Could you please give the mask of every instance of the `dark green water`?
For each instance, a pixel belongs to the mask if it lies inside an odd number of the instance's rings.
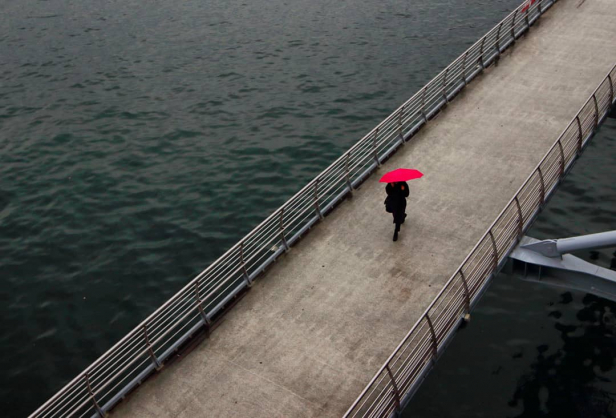
[[[518,4],[521,0],[330,1],[183,1],[6,0],[0,3],[0,347],[0,407],[5,416],[25,417],[265,217],[467,48]]]
[[[616,416],[616,303],[581,292],[549,287],[521,280],[517,275],[499,274],[473,312],[470,324],[458,334],[402,416],[406,418],[469,418],[492,417],[607,418]],[[616,229],[616,166],[616,119],[608,119],[527,234],[540,239],[565,237]],[[606,268],[616,268],[616,252],[614,248],[581,253],[575,255]]]

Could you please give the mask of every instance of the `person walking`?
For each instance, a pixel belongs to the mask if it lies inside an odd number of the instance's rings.
[[[400,227],[404,222],[406,217],[405,208],[406,210],[406,199],[409,195],[409,187],[405,181],[417,179],[423,177],[423,173],[416,169],[399,168],[383,175],[378,182],[387,183],[386,189],[387,197],[385,201],[385,208],[387,212],[392,213],[395,226],[393,241],[397,241]]]
[[[405,208],[406,210],[406,199],[409,195],[409,188],[407,183],[402,181],[396,182],[388,183],[386,187],[387,198],[385,202],[387,211],[392,213],[393,217],[393,222],[395,225],[395,229],[393,237],[393,242],[397,241],[400,227],[404,222],[406,217]]]

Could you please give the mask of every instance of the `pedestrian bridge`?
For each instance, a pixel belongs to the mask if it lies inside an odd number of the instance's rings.
[[[616,3],[612,0],[527,0],[316,178],[40,408],[31,415],[37,417],[114,415],[120,417],[305,417],[388,416],[405,404],[446,346],[458,326],[574,162],[613,103],[616,74]],[[419,168],[426,176],[410,183],[408,216],[397,243],[392,241],[393,223],[383,207],[384,185],[377,182],[381,174],[397,167]]]

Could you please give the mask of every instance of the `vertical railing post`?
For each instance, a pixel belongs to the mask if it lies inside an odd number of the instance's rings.
[[[404,113],[405,109],[405,105],[403,105],[398,115],[398,131],[400,138],[401,142],[404,144],[405,142],[403,134],[402,123]]]
[[[432,360],[435,361],[438,353],[438,342],[434,328],[431,320],[427,312],[426,311],[425,317],[428,323],[431,336],[432,344],[432,352],[433,356]]]
[[[523,223],[524,221],[520,203],[517,194],[514,199],[516,204],[518,215],[518,241],[522,238],[523,232]]]
[[[497,31],[496,42],[497,55],[499,58],[501,54],[500,47],[500,35],[502,26],[502,22],[501,22],[498,27]]]
[[[394,392],[394,396],[396,405],[396,412],[400,412],[401,404],[401,398],[399,390],[392,372],[388,364],[385,366],[391,381]]]
[[[350,193],[353,193],[353,187],[350,178],[350,153],[352,152],[348,151],[346,155],[345,162],[345,180]]]
[[[240,241],[240,260],[242,272],[244,279],[245,280],[248,287],[252,287],[252,283],[249,276],[245,265],[244,248],[244,241]]]
[[[427,118],[425,110],[425,99],[427,86],[422,90],[421,105],[421,113],[425,123],[427,122]]]
[[[542,1],[544,0],[539,0],[538,5],[538,9],[540,16],[543,12],[542,7]]]
[[[527,8],[526,6],[525,15],[525,22],[527,26],[527,30],[531,29],[530,28],[529,15],[530,6],[529,4]]]
[[[284,206],[283,206],[280,211],[279,224],[280,234],[281,240],[286,251],[288,252],[290,248],[286,239],[285,233],[284,218]]]
[[[467,314],[470,314],[471,307],[470,296],[470,292],[466,278],[461,268],[460,268],[459,272],[461,277],[464,290],[465,305],[466,307]]]
[[[462,74],[464,86],[468,85],[467,84],[466,67],[467,61],[468,49],[464,54],[462,68]]]
[[[537,168],[540,178],[541,190],[541,204],[542,206],[545,202],[545,191],[546,193],[544,179],[542,171],[539,165]]]
[[[563,147],[561,141],[560,137],[557,142],[559,146],[560,154],[561,158],[560,163],[560,173],[559,178],[561,178],[564,174],[565,163],[565,159]]]
[[[496,242],[491,229],[489,232],[489,236],[492,244],[493,252],[493,273],[496,273],[497,267],[498,269],[498,252]]]
[[[579,113],[576,117],[577,124],[578,128],[578,144],[577,148],[578,156],[581,152],[582,148],[583,135],[582,128],[579,116]]]
[[[442,88],[442,95],[444,99],[446,104],[449,102],[447,94],[447,77],[449,69],[449,67],[447,67],[444,74]]]
[[[144,324],[142,328],[145,344],[146,342],[147,349],[150,357],[156,369],[156,370],[160,370],[162,367],[162,365],[155,354],[150,343],[147,328],[147,324]]]
[[[91,400],[98,415],[102,418],[107,416],[106,414],[101,408],[96,399],[91,386],[88,372],[84,373],[84,377],[87,389]]]
[[[514,14],[511,26],[511,35],[513,39],[514,43],[516,39],[515,34],[515,21],[517,16],[518,10],[517,8],[514,13]]]
[[[593,98],[595,110],[595,118],[594,129],[597,129],[599,122],[599,111],[598,104],[596,96],[596,94],[593,94]]]
[[[321,211],[320,207],[319,202],[318,188],[320,180],[318,177],[315,181],[314,186],[314,203],[315,209],[320,219],[323,220],[324,218]]]
[[[209,329],[211,322],[209,318],[207,316],[203,308],[202,304],[202,300],[200,296],[199,289],[200,279],[195,280],[195,296],[197,303],[197,308],[200,316],[204,322],[207,328]]]
[[[608,74],[607,78],[609,82],[610,86],[610,100],[609,107],[611,107],[613,105],[614,101],[614,88],[613,81],[611,75],[612,74]]]
[[[484,62],[484,46],[486,37],[484,36],[481,41],[480,50],[479,61],[482,69],[481,70],[482,72],[485,67]]]
[[[378,168],[379,167],[381,166],[378,156],[377,142],[379,129],[377,128],[373,136],[373,155]]]

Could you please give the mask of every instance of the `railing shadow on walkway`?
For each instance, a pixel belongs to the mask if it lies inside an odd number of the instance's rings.
[[[469,83],[492,64],[498,62],[502,53],[528,31],[531,25],[558,0],[525,0],[522,4],[461,55],[417,93],[396,110],[284,204],[117,343],[33,413],[29,417],[103,416],[150,375],[164,366],[178,350],[199,333],[210,330],[215,321],[260,274],[357,188],[377,168],[412,137]],[[455,304],[454,315],[439,313],[441,301],[425,314],[415,327],[419,331],[409,334],[348,414],[356,417],[370,399],[369,417],[377,410],[381,412],[399,409],[402,394],[407,392],[417,378],[416,367],[437,355],[449,328],[456,323],[458,308],[470,305],[481,284],[480,275],[499,264],[499,259],[489,254],[502,254],[509,232],[508,227],[503,230],[490,230],[490,241],[480,243],[474,252],[483,256],[480,263],[464,267],[467,290],[461,293],[462,280],[452,278],[441,294]],[[551,165],[541,172],[544,197],[549,195],[553,170]],[[419,359],[411,365],[402,354],[410,349],[412,341],[418,341]],[[534,195],[526,194],[518,199],[522,211],[532,204]],[[580,132],[586,132],[586,119],[583,114],[580,118]],[[571,147],[563,145],[563,153],[570,155]],[[385,371],[390,376],[387,384],[383,377]],[[371,393],[381,393],[372,401]],[[485,257],[492,257],[492,261],[484,261]]]

